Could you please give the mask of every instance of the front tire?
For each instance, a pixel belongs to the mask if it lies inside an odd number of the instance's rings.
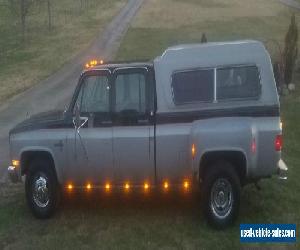
[[[215,228],[221,229],[226,227],[232,224],[236,218],[239,212],[240,196],[241,187],[239,178],[232,164],[226,161],[220,161],[208,167],[209,168],[205,176],[202,188],[203,206],[203,211],[206,218],[209,224]]]
[[[30,164],[28,172],[26,176],[25,187],[26,198],[28,205],[32,212],[34,216],[40,219],[45,219],[51,217],[54,213],[58,205],[59,201],[59,191],[57,179],[52,165],[50,161],[46,159],[40,159],[38,158],[33,160]]]

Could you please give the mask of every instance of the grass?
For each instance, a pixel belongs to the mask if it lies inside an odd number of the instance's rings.
[[[142,59],[147,58],[151,59],[161,54],[166,47],[182,43],[200,42],[202,33],[205,33],[209,41],[218,41],[244,39],[254,39],[263,41],[271,53],[273,58],[277,58],[279,53],[277,43],[283,47],[284,37],[290,22],[290,18],[294,10],[280,3],[276,0],[267,1],[263,0],[255,0],[251,1],[245,0],[229,0],[225,1],[219,0],[210,1],[206,0],[166,0],[162,1],[154,0],[149,0],[139,13],[127,34],[118,55],[118,59]],[[296,19],[300,28],[300,16],[299,11],[295,11]]]
[[[283,158],[289,167],[289,178],[287,182],[281,182],[275,178],[261,181],[262,190],[258,192],[253,185],[246,186],[242,193],[240,215],[235,226],[224,231],[215,231],[208,227],[200,212],[201,205],[197,194],[151,194],[147,196],[140,194],[120,194],[106,195],[98,193],[66,198],[59,212],[51,220],[41,221],[33,218],[26,205],[22,185],[0,185],[0,248],[25,249],[39,248],[54,249],[58,248],[69,249],[77,248],[122,249],[206,249],[261,249],[298,249],[299,245],[239,244],[239,223],[297,223],[298,230],[300,225],[300,201],[299,197],[300,185],[299,179],[300,173],[300,131],[299,127],[300,93],[299,76],[296,76],[297,91],[281,99],[281,114],[284,125],[284,143]],[[273,39],[281,40],[289,21],[290,10],[274,1],[244,1],[230,0],[224,1],[184,0],[149,0],[142,9],[126,36],[118,55],[118,59],[152,58],[162,52],[167,46],[183,42],[197,42],[201,37],[201,33],[205,31],[209,40],[220,40],[240,38]],[[206,14],[197,13],[203,6],[203,12],[210,11]],[[235,13],[244,6],[243,13]]]
[[[84,50],[103,29],[108,22],[121,8],[125,4],[125,0],[86,0],[81,2],[89,4],[80,8],[80,0],[52,0],[52,28],[49,32],[47,24],[47,9],[45,1],[38,1],[30,10],[27,21],[27,28],[25,36],[25,42],[22,42],[20,27],[17,15],[13,14],[6,6],[0,4],[0,104],[12,96],[34,85],[54,72],[80,52]]]

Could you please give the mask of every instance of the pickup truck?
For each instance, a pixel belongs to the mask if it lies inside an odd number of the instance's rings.
[[[12,181],[19,181],[25,176],[25,190],[27,201],[34,215],[39,218],[48,218],[54,213],[59,203],[60,193],[81,189],[85,190],[152,189],[171,189],[176,186],[187,189],[191,187],[199,189],[202,193],[203,211],[209,223],[214,226],[221,228],[232,224],[238,215],[241,187],[249,183],[253,183],[276,174],[282,179],[287,179],[287,167],[281,159],[282,137],[279,99],[274,79],[270,57],[262,43],[255,41],[237,41],[230,42],[182,45],[168,48],[163,54],[150,62],[108,63],[94,60],[87,64],[81,75],[70,104],[65,111],[53,111],[34,115],[12,129],[9,135],[11,162],[8,171]]]

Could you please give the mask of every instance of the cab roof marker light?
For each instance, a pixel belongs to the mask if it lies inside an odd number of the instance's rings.
[[[96,59],[92,60],[86,63],[85,66],[86,69],[91,68],[98,65],[101,65],[105,62],[102,60],[94,60]]]

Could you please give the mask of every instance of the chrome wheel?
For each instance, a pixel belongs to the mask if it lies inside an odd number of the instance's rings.
[[[233,203],[233,192],[231,183],[226,179],[224,178],[219,178],[213,183],[210,196],[210,206],[215,216],[221,219],[227,217],[230,213],[232,209]]]
[[[45,176],[38,175],[33,183],[33,199],[35,203],[37,206],[42,208],[46,207],[49,203],[49,196],[47,178],[43,177]]]

